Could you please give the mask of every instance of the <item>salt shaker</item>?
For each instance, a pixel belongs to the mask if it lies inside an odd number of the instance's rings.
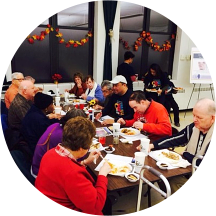
[[[94,109],[91,108],[88,110],[89,114],[89,118],[93,123],[94,121]]]

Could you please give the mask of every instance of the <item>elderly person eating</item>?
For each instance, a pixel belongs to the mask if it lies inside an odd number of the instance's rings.
[[[85,158],[91,145],[96,132],[96,129],[93,123],[86,118],[78,116],[66,122],[63,131],[63,136],[62,143],[58,144],[56,147],[50,150],[43,156],[35,185],[38,190],[54,201],[68,208],[84,213],[96,215],[103,215],[102,211],[104,207],[106,199],[108,181],[106,176],[111,170],[111,168],[107,162],[104,162],[103,166],[101,167],[96,182],[86,169],[86,165],[92,162],[100,156],[100,152],[96,151],[91,152],[87,158]]]

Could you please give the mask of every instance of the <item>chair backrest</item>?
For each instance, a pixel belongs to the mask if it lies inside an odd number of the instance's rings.
[[[174,135],[178,133],[179,131],[174,127],[172,127],[172,135]]]
[[[7,119],[7,115],[5,114],[1,114],[0,117],[2,131],[4,138],[5,136],[5,131],[8,127]]]

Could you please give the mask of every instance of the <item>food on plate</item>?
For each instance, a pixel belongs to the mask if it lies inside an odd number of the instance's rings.
[[[107,151],[113,151],[113,145],[109,145],[109,146],[104,149]]]
[[[107,163],[109,164],[111,168],[111,172],[109,173],[114,174],[121,174],[126,173],[131,170],[130,169],[128,166],[125,165],[123,166],[118,166],[110,162]]]
[[[124,128],[124,129],[121,130],[121,133],[124,133],[126,135],[134,135],[137,133],[133,130]]]
[[[93,144],[90,146],[90,150],[99,149],[101,145],[99,142],[94,144]]]
[[[172,89],[177,90],[183,90],[183,88],[179,87],[175,87]]]
[[[80,99],[74,99],[73,102],[75,103],[79,103],[80,101]]]
[[[164,163],[161,163],[160,166],[164,167],[168,167],[168,165]]]
[[[135,175],[131,174],[130,173],[127,177],[128,179],[133,180],[138,180],[138,179]]]
[[[180,158],[178,157],[180,156],[172,152],[161,152],[164,156],[170,159],[175,160],[179,160]]]

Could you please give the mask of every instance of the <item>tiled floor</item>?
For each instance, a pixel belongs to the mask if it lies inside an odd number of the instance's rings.
[[[114,192],[113,195],[117,197],[117,201],[113,206],[113,215],[130,214],[128,213],[136,212],[137,199],[138,193],[138,187],[131,191],[121,196],[120,197],[118,193]],[[185,112],[180,112],[180,127],[176,127],[179,131],[189,124],[192,123],[193,119],[192,112],[188,111],[185,116]],[[151,198],[152,206],[164,200],[164,199],[159,193],[152,189],[151,192]],[[148,208],[148,202],[147,197],[142,196],[141,205],[141,210]],[[143,185],[143,193],[144,195],[147,190],[147,185]],[[175,149],[175,151],[179,152],[183,150],[182,147],[180,147]],[[173,115],[171,114],[172,119],[173,119]],[[172,125],[174,127],[175,127],[173,123]]]

